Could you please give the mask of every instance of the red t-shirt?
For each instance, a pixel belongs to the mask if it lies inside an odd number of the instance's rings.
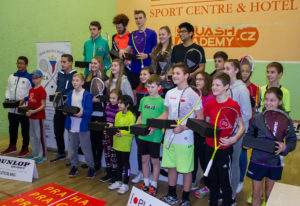
[[[41,102],[42,100],[46,100],[46,93],[45,89],[41,86],[37,88],[34,88],[34,87],[29,90],[28,101],[28,106],[36,109],[40,107],[41,106]],[[44,109],[32,115],[28,118],[33,119],[45,119],[45,111]]]
[[[209,101],[204,108],[204,116],[206,117],[210,117],[210,124],[214,125],[216,117],[220,109],[224,107],[230,107],[234,109],[238,112],[240,118],[241,118],[240,105],[239,107],[238,103],[230,98],[225,102],[221,103],[217,102],[216,98]],[[219,145],[219,137],[226,137],[230,135],[234,127],[235,119],[235,115],[234,111],[233,111],[226,109],[222,111],[221,112],[218,119],[217,127],[219,128],[220,132],[217,141],[217,145]],[[210,147],[214,148],[214,138],[208,137],[210,138],[206,138],[206,142]],[[231,145],[227,146],[222,146],[218,149],[225,149],[231,147]]]

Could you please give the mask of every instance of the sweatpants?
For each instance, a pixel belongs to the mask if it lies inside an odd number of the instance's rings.
[[[240,181],[240,168],[239,163],[242,147],[243,135],[233,146],[232,160],[231,167],[232,168],[231,173],[231,178],[232,194],[232,198],[234,199],[236,195],[236,191],[239,183]]]
[[[217,151],[213,161],[213,163],[209,173],[208,178],[207,178],[209,183],[208,186],[210,190],[209,205],[212,206],[217,206],[218,204],[218,199],[220,196],[220,188],[222,191],[222,196],[223,200],[222,202],[222,206],[230,206],[232,202],[232,192],[230,180],[231,166],[231,161],[232,147],[225,149],[220,149]],[[208,162],[214,150],[212,147],[208,146],[206,147],[207,151],[207,158]]]
[[[21,125],[21,131],[23,139],[23,143],[22,148],[23,149],[27,148],[29,144],[29,120],[27,116],[19,114],[11,113],[9,111],[8,115],[9,125],[9,130],[10,140],[9,147],[14,146],[15,146],[17,142],[18,134],[19,122]]]
[[[206,155],[205,151],[206,145],[205,138],[201,137],[199,134],[195,133],[194,134],[194,170],[192,174],[192,182],[195,182],[196,180],[198,168],[199,162],[200,160],[200,166],[203,172],[204,171],[205,171],[207,163],[206,162]]]
[[[116,151],[116,153],[118,165],[116,179],[118,181],[122,181],[122,176],[123,169],[124,167],[125,171],[123,182],[124,184],[128,184],[130,175],[130,164],[129,162],[130,152],[126,152]]]
[[[77,167],[78,163],[78,153],[79,143],[80,145],[82,150],[85,158],[86,163],[89,168],[94,168],[94,162],[91,144],[90,137],[90,133],[89,131],[85,132],[76,132],[74,133],[69,131],[68,136],[69,134],[70,145],[69,150],[70,148],[70,155],[69,157],[71,165]]]
[[[29,131],[31,145],[32,151],[32,155],[34,155],[36,157],[41,157],[46,158],[46,140],[44,134],[43,120],[41,119],[29,119],[30,128]]]

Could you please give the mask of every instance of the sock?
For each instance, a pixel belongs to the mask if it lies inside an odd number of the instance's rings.
[[[151,185],[152,186],[156,188],[157,188],[157,182],[153,182],[152,180]]]
[[[144,178],[144,182],[145,186],[149,187],[149,178]]]
[[[190,192],[183,191],[182,196],[182,200],[189,200],[189,194]]]
[[[168,186],[168,195],[174,196],[177,197],[176,192],[176,185],[174,186]]]

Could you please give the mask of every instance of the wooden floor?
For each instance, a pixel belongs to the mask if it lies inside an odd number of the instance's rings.
[[[56,156],[54,152],[48,150],[48,160],[37,165],[39,179],[33,181],[33,183],[29,183],[18,181],[3,179],[0,178],[0,201],[4,200],[12,196],[18,195],[49,183],[54,183],[80,192],[109,202],[107,205],[114,206],[126,205],[129,197],[130,191],[124,195],[119,195],[114,191],[110,191],[107,189],[108,185],[107,183],[102,183],[98,180],[104,173],[104,168],[97,172],[96,178],[92,180],[85,179],[87,169],[82,169],[80,168],[78,176],[72,179],[67,176],[70,168],[65,166],[65,161],[61,161],[54,163],[50,163],[49,160]],[[283,179],[279,182],[300,186],[300,178],[298,177],[300,173],[300,166],[299,162],[300,156],[300,151],[298,147],[294,152],[288,155],[285,159],[286,166],[283,172]],[[251,192],[251,181],[246,176],[243,191],[237,195],[237,205],[246,205],[246,200]],[[192,193],[190,197],[192,205],[208,205],[208,200],[206,196],[201,199],[197,199]],[[167,190],[167,182],[159,182],[159,193],[157,197],[159,198],[166,194]],[[8,142],[8,138],[0,138],[0,151],[6,149]],[[180,188],[178,185],[177,190],[177,194],[180,194]],[[130,187],[133,185],[137,187],[140,185],[130,183]],[[18,149],[22,146],[18,145]],[[16,154],[11,155],[15,156]]]

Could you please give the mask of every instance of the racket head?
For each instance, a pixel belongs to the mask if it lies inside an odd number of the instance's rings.
[[[239,115],[238,111],[231,107],[224,107],[220,109],[215,120],[215,125],[214,130],[215,134],[219,134],[217,136],[217,138],[223,138],[232,136],[236,131],[238,126],[239,120]]]
[[[288,133],[290,124],[290,119],[287,113],[279,109],[268,109],[263,112],[264,121],[266,126],[272,135],[272,136],[276,142],[277,141],[283,142],[285,140],[284,139]]]
[[[249,55],[245,55],[245,56],[241,58],[240,62],[240,66],[242,77],[243,82],[246,83],[250,78],[253,72],[254,68],[254,61],[253,57]],[[243,77],[243,71],[249,71],[250,69],[250,73],[248,76],[248,73],[245,73],[245,77]]]
[[[144,51],[146,47],[146,40],[147,36],[145,31],[141,32],[138,30],[137,30],[133,32],[132,37],[132,41],[134,45],[134,47],[138,54],[140,53],[144,53]]]
[[[44,75],[44,73],[48,73],[49,75],[49,65],[47,61],[48,60],[42,59],[39,61],[39,68],[42,72]]]
[[[171,54],[167,51],[159,51],[157,54],[155,59],[156,63],[156,74],[160,75],[165,69],[166,65],[168,65],[168,56]]]
[[[63,95],[61,93],[57,93],[54,97],[53,102],[54,109],[57,109],[62,108],[63,104],[64,104],[63,101]]]
[[[190,72],[194,72],[199,66],[199,65],[202,61],[203,57],[201,52],[198,50],[194,48],[189,49],[185,54],[184,61],[184,63],[186,63],[187,64],[190,70]]]
[[[98,96],[102,95],[105,88],[104,82],[99,78],[96,77],[92,79],[90,87],[90,92],[94,97],[98,97]]]

